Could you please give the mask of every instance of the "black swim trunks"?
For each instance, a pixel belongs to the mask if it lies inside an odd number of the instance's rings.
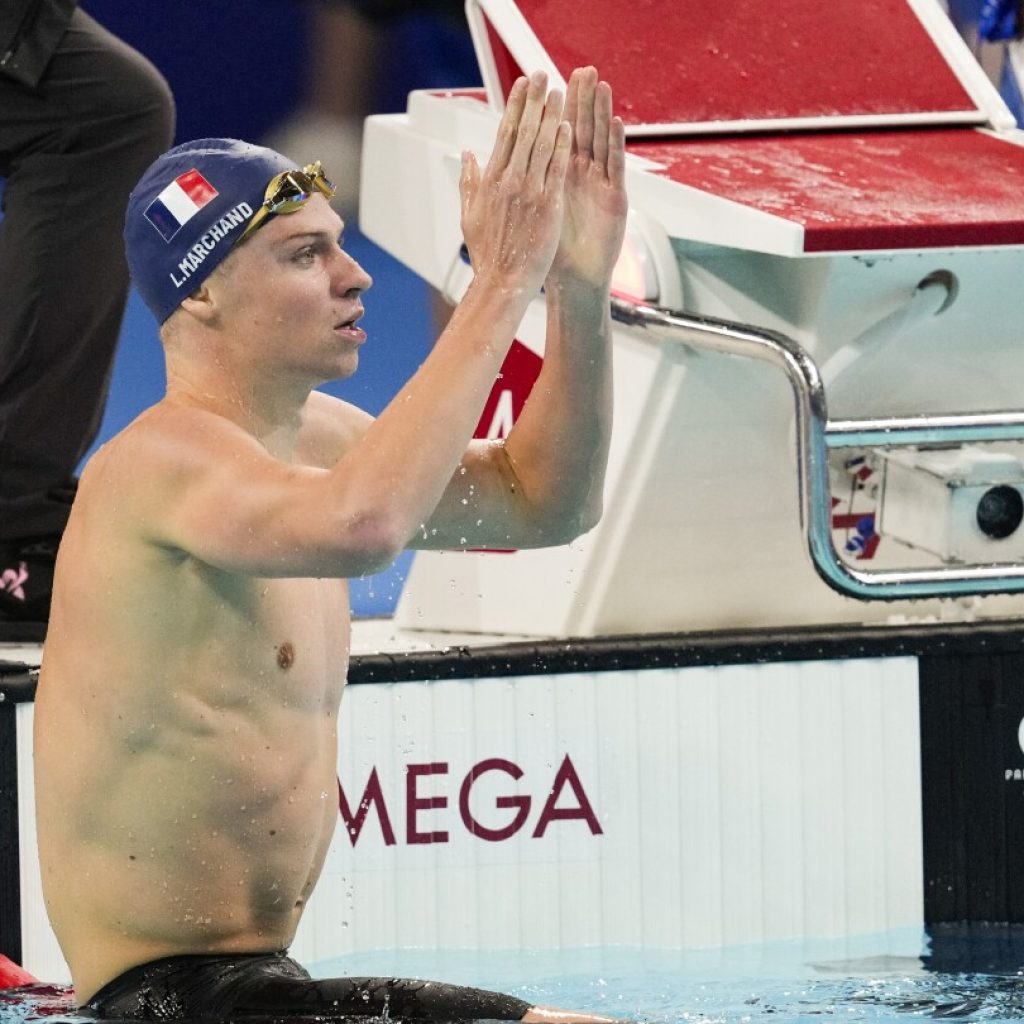
[[[531,1005],[516,998],[477,989],[427,981],[387,978],[350,978],[314,979],[295,961],[284,952],[271,954],[173,956],[134,967],[105,986],[81,1008],[91,1015],[109,1019],[127,1018],[144,1021],[179,1021],[203,1018],[237,1019],[315,1017],[324,1020],[339,1020],[354,1017],[377,1017],[447,1021],[486,1019],[518,1022]]]

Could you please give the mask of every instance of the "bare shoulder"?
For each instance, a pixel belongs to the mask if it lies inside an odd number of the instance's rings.
[[[321,468],[330,468],[361,438],[374,420],[370,415],[350,403],[315,390],[310,395],[305,407],[297,454],[304,464]]]
[[[216,467],[230,466],[241,461],[264,459],[268,456],[256,439],[235,424],[213,412],[164,400],[144,412],[127,427],[100,448],[85,467],[79,487],[80,503],[87,508],[102,508],[104,517],[132,523],[158,525],[160,508],[167,508],[189,483],[209,473]]]
[[[98,450],[83,474],[83,484],[102,481],[104,487],[115,486],[120,493],[134,491],[145,492],[164,479],[172,486],[182,476],[203,468],[210,456],[229,454],[234,450],[264,451],[257,440],[243,429],[221,415],[201,408],[170,402],[165,399],[149,409]]]
[[[223,571],[250,576],[314,576],[351,574],[347,552],[328,574],[325,552],[339,545],[337,483],[327,470],[355,443],[371,420],[351,406],[323,394],[304,404],[296,445],[288,459],[271,453],[260,439],[222,413],[174,399],[160,402],[99,451],[90,463],[79,487],[77,527],[95,537],[114,538],[120,550],[137,549],[134,541],[159,557],[188,558]]]

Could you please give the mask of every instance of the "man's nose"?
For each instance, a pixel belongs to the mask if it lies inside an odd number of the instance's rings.
[[[373,285],[373,279],[362,267],[358,262],[342,250],[335,277],[336,285],[343,292],[361,293],[366,291]]]

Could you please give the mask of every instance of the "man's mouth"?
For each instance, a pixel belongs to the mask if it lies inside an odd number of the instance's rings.
[[[361,340],[365,339],[365,333],[361,328],[357,327],[357,323],[365,313],[361,307],[351,318],[339,322],[335,325],[334,330],[340,333],[344,333],[350,336],[355,337]]]

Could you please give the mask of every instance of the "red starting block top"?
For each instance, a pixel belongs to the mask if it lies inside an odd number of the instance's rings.
[[[819,133],[783,136],[745,136],[654,142],[632,141],[628,152],[663,165],[651,173],[803,226],[805,252],[849,251],[1024,244],[1024,147],[985,130],[955,129],[877,130],[865,133]]]
[[[469,14],[488,87],[500,84],[503,94],[519,69],[543,68],[565,80],[574,67],[593,63],[612,85],[629,135],[682,134],[803,127],[944,123],[985,123],[1002,104],[935,0],[660,0],[486,0],[473,0]]]
[[[630,153],[654,162],[646,168],[660,181],[637,177],[635,198],[679,237],[782,254],[1024,244],[1024,150],[1012,116],[935,0],[609,0],[471,0],[467,8],[491,107],[498,110],[515,74],[540,68],[565,81],[573,67],[593,63],[613,86],[616,108],[626,122]],[[999,136],[977,128],[984,124],[1007,131]]]

